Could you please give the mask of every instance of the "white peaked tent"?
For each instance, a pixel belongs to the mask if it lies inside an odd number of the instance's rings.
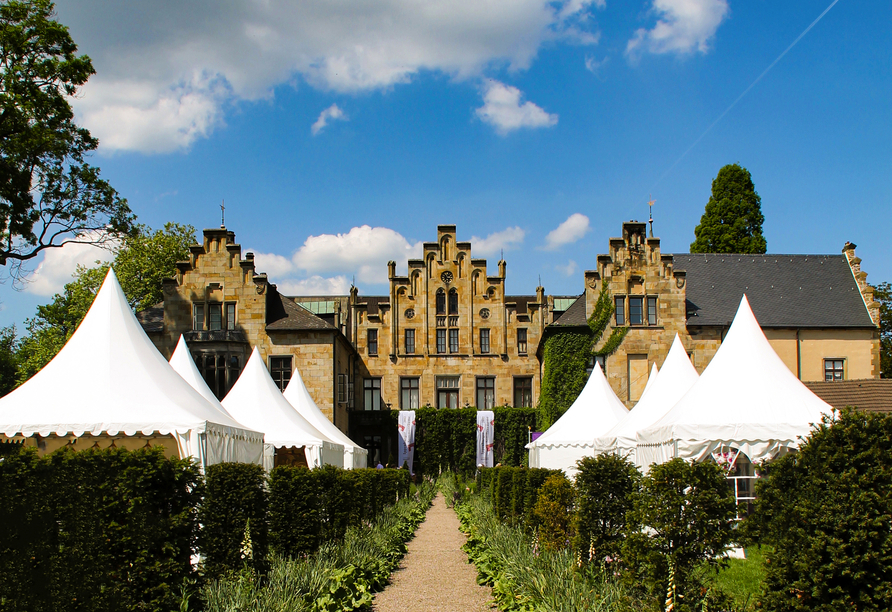
[[[571,478],[576,472],[576,463],[580,458],[593,455],[593,440],[607,432],[629,413],[612,389],[597,362],[583,390],[564,415],[536,440],[525,446],[530,450],[529,461],[530,467],[561,469]]]
[[[228,415],[228,413],[210,389],[198,369],[186,343],[184,337],[180,335],[177,345],[169,361],[172,368],[194,389],[202,395],[207,400],[217,408]]]
[[[832,407],[820,399],[798,380],[774,351],[759,326],[744,296],[726,337],[710,363],[699,379],[668,413],[649,427],[639,431],[637,437],[638,463],[647,466],[677,457],[702,461],[713,452],[731,448],[741,451],[754,463],[798,447],[800,436],[807,436],[823,414],[832,414]]]
[[[645,388],[642,393],[642,395],[639,399],[639,403],[647,396],[648,390],[652,388],[656,380],[659,373],[659,370],[655,362],[654,362],[651,369]]]
[[[206,400],[175,372],[146,335],[129,306],[113,271],[110,270],[90,309],[74,334],[52,361],[26,383],[0,400],[0,431],[8,436],[21,435],[92,437],[169,435],[175,438],[180,457],[195,457],[203,467],[221,462],[261,463],[264,434],[246,428]]]
[[[321,411],[309,393],[298,370],[295,370],[283,394],[285,398],[294,408],[297,412],[331,441],[343,445],[345,450],[343,465],[344,469],[363,468],[368,467],[368,451],[355,443],[329,420]]]
[[[665,415],[685,394],[697,382],[699,378],[677,333],[673,343],[656,380],[652,384],[650,379],[641,400],[635,405],[625,418],[603,436],[594,440],[594,449],[596,454],[613,453],[626,457],[641,469],[648,467],[637,462],[637,432],[651,425]]]
[[[303,447],[309,468],[327,465],[343,466],[344,445],[333,443],[298,413],[284,397],[272,379],[256,346],[236,382],[221,403],[235,419],[265,433],[266,443],[278,448]]]

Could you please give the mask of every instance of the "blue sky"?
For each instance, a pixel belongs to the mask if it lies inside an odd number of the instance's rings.
[[[736,161],[750,170],[762,201],[768,250],[773,253],[839,253],[847,240],[855,242],[871,283],[892,280],[892,262],[887,254],[892,168],[892,4],[888,0],[771,2],[766,0],[559,0],[360,0],[136,2],[61,0],[57,12],[98,71],[73,103],[78,118],[102,143],[93,160],[145,224],[156,228],[171,220],[201,228],[219,226],[221,199],[226,201],[226,225],[285,293],[344,293],[353,279],[364,294],[385,293],[386,260],[396,259],[400,271],[425,241],[435,241],[437,224],[456,223],[459,240],[475,240],[474,255],[486,257],[492,270],[504,249],[510,293],[533,293],[540,277],[548,294],[581,293],[583,270],[591,268],[626,219],[646,220],[648,199],[654,198],[654,226],[665,252],[687,252],[719,167]],[[97,253],[67,247],[34,264],[30,283],[16,291],[7,278],[0,286],[0,324],[21,323],[68,281],[76,263],[93,261]],[[722,117],[735,101],[829,7],[825,15]]]

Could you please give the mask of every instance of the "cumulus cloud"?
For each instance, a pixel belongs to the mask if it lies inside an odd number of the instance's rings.
[[[92,245],[76,243],[66,243],[63,247],[45,249],[43,259],[36,269],[28,278],[24,286],[24,292],[42,296],[51,296],[62,291],[64,285],[72,281],[78,265],[89,267],[95,266],[97,261],[108,262],[114,258],[114,254],[110,250]]]
[[[719,26],[730,12],[727,0],[654,0],[650,13],[657,15],[657,23],[649,30],[644,28],[638,29],[632,39],[628,42],[626,52],[633,58],[644,52],[659,54],[668,53],[678,53],[685,54],[697,51],[705,54],[709,49],[709,45]]]
[[[294,281],[292,280],[277,283],[277,287],[280,292],[286,295],[293,296],[310,296],[345,295],[349,292],[351,283],[349,279],[342,275],[328,278],[316,275],[314,275],[308,278]]]
[[[565,265],[556,265],[554,268],[568,277],[573,275],[577,269],[577,263],[572,259]]]
[[[409,81],[421,71],[438,71],[456,79],[477,78],[493,65],[515,70],[527,68],[545,43],[561,40],[590,45],[597,41],[597,32],[587,16],[590,10],[603,7],[604,0],[519,0],[512,2],[480,2],[476,0],[367,0],[280,2],[253,0],[220,3],[213,0],[191,0],[187,2],[121,2],[117,0],[58,0],[59,20],[68,26],[81,51],[91,56],[97,72],[73,102],[81,120],[102,142],[103,150],[173,151],[186,148],[224,122],[226,110],[234,102],[269,98],[277,86],[305,83],[320,90],[352,93],[384,89]]]
[[[316,135],[326,127],[331,120],[342,120],[346,121],[348,118],[340,108],[335,104],[333,104],[321,112],[318,118],[311,127],[311,131],[314,136]]]
[[[588,217],[580,213],[574,213],[556,228],[547,234],[543,248],[546,250],[555,250],[563,246],[577,241],[585,235],[590,229]]]
[[[272,253],[262,253],[248,248],[245,252],[253,252],[255,256],[255,269],[259,272],[267,274],[273,283],[278,281],[276,279],[282,278],[293,273],[295,269],[294,263],[290,258]]]
[[[596,75],[599,75],[601,68],[607,64],[609,58],[607,56],[601,60],[597,60],[594,56],[589,55],[585,57],[585,65],[586,69]]]
[[[523,242],[525,235],[525,231],[521,228],[516,226],[507,228],[501,231],[493,233],[484,238],[472,236],[471,241],[474,255],[492,256],[500,253],[501,250],[509,250],[519,247]]]
[[[485,84],[483,93],[484,105],[475,111],[477,116],[484,122],[493,126],[500,135],[505,135],[512,131],[523,128],[535,128],[550,127],[556,125],[558,121],[558,115],[548,113],[534,103],[528,101],[521,104],[522,95],[519,89],[488,78]]]

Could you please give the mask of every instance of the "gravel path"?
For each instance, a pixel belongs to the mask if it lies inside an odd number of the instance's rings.
[[[378,612],[425,612],[434,611],[451,612],[485,612],[490,610],[491,588],[476,585],[476,568],[468,563],[466,554],[459,548],[466,542],[466,536],[459,531],[459,522],[453,510],[446,507],[442,494],[438,494],[424,521],[408,545],[408,551],[384,591],[376,595],[372,609]]]

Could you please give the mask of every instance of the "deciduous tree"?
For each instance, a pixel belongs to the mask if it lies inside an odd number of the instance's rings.
[[[720,169],[717,176],[712,183],[712,192],[699,224],[695,229],[695,240],[690,247],[692,253],[766,253],[767,244],[762,232],[764,217],[761,211],[761,199],[756,191],[749,171],[735,162]]]
[[[881,378],[892,378],[892,285],[885,281],[874,288],[874,300],[880,304],[880,351],[881,373]]]

